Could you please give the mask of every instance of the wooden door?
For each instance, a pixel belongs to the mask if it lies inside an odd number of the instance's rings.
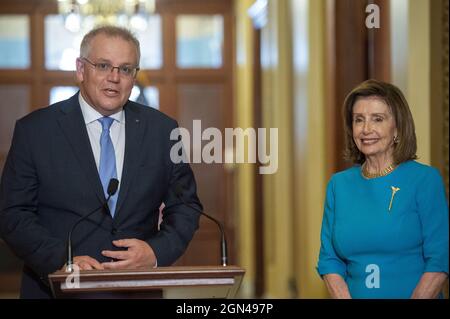
[[[232,127],[232,108],[233,98],[232,85],[233,45],[232,0],[219,0],[207,1],[199,0],[167,1],[157,1],[157,9],[163,18],[164,62],[161,74],[152,76],[149,72],[149,77],[157,81],[160,91],[160,109],[178,120],[180,126],[189,129],[192,146],[193,130],[193,120],[201,120],[201,128],[216,127],[223,133],[226,127]],[[233,171],[220,163],[205,164],[202,160],[202,163],[190,163],[196,178],[199,196],[204,208],[204,212],[223,222],[228,241],[229,263],[235,263],[233,203],[232,188]],[[200,227],[187,251],[176,264],[181,265],[215,265],[220,263],[220,233],[218,228],[211,220],[201,217]],[[187,34],[195,39],[195,25],[207,28],[215,26],[222,30],[221,41],[220,59],[216,57],[206,61],[180,61],[183,42],[180,36],[190,25],[194,27]],[[203,140],[202,147],[209,142]]]

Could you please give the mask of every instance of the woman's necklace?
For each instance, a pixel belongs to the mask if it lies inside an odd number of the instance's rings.
[[[394,164],[392,164],[390,165],[384,169],[378,172],[374,173],[372,173],[367,170],[367,166],[365,162],[362,167],[362,175],[367,179],[371,179],[388,175],[390,173],[398,166]]]

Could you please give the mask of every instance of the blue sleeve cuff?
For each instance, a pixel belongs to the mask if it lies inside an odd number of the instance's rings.
[[[336,263],[328,265],[319,265],[316,269],[319,275],[323,278],[323,275],[330,274],[337,274],[341,276],[341,277],[345,279],[346,277],[346,272],[345,268],[341,265]]]
[[[448,265],[447,267],[434,264],[429,263],[431,264],[426,264],[425,267],[424,272],[442,272],[447,274],[448,276],[449,272]]]

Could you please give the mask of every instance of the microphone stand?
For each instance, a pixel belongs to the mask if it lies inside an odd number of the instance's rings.
[[[176,195],[183,203],[185,205],[211,220],[217,224],[220,230],[221,234],[221,260],[222,266],[226,267],[228,263],[227,244],[225,233],[225,232],[222,225],[218,220],[207,214],[190,204],[185,201],[182,196],[182,187],[178,184],[176,188],[175,186],[175,193]]]
[[[72,245],[71,241],[72,233],[76,227],[80,222],[99,210],[102,209],[106,208],[108,210],[109,208],[107,204],[109,200],[116,192],[118,187],[119,181],[113,178],[109,181],[107,193],[108,191],[108,196],[106,200],[103,205],[99,207],[85,215],[81,216],[75,223],[72,227],[68,235],[67,244],[67,261],[66,272],[73,272],[73,264]]]

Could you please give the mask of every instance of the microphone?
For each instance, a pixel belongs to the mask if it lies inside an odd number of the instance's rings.
[[[177,197],[187,206],[192,209],[211,220],[215,222],[218,226],[220,230],[221,234],[221,256],[222,266],[227,266],[228,260],[227,248],[227,244],[224,230],[222,225],[218,220],[207,214],[202,211],[194,206],[186,202],[183,198],[183,188],[180,184],[176,184],[174,190]]]
[[[66,272],[73,272],[73,265],[72,246],[71,241],[72,233],[76,227],[80,222],[99,210],[105,208],[109,210],[108,204],[109,199],[116,193],[118,188],[119,182],[116,178],[111,178],[108,185],[107,192],[108,196],[105,202],[99,207],[93,210],[87,214],[80,217],[73,225],[68,235],[67,244],[67,263]]]

